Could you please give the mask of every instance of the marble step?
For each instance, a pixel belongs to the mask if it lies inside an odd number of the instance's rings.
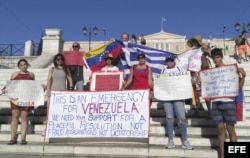
[[[18,144],[18,148],[13,148],[13,146],[9,146],[1,143],[0,144],[1,153],[16,153],[24,155],[44,155],[42,156],[50,155],[54,155],[64,157],[96,157],[94,158],[101,157],[113,157],[117,158],[121,157],[125,158],[146,158],[144,157],[152,158],[175,157],[179,158],[184,157],[188,158],[203,157],[211,158],[213,157],[217,157],[217,150],[209,147],[198,147],[193,150],[185,150],[180,147],[181,146],[177,146],[173,149],[166,149],[164,145],[152,145],[148,144],[138,145],[122,145],[118,146],[115,144],[105,145],[101,144],[92,146],[93,145],[73,145],[63,144],[59,145],[49,144],[50,145],[44,144],[29,144],[22,146]]]

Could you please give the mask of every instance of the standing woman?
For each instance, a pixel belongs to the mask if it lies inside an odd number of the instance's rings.
[[[20,144],[22,145],[26,145],[27,143],[26,139],[27,127],[27,119],[29,111],[33,108],[28,106],[22,107],[18,106],[11,102],[10,103],[12,114],[11,126],[10,129],[11,139],[8,143],[8,145],[12,145],[17,143],[16,136],[19,121],[19,117],[21,117],[21,140]],[[26,59],[20,59],[17,64],[18,67],[20,71],[16,72],[15,72],[12,74],[10,79],[13,80],[34,80],[35,78],[35,77],[34,73],[27,71],[29,64]],[[5,92],[5,88],[3,88],[2,90],[4,94]]]
[[[178,127],[179,125],[182,141],[182,148],[185,149],[192,150],[193,148],[187,139],[187,120],[185,114],[184,104],[184,100],[168,100],[170,101],[166,101],[163,103],[164,109],[166,113],[166,129],[168,134],[168,138],[169,140],[167,145],[165,146],[170,149],[173,148],[175,148],[174,139],[174,116],[176,115],[178,119]],[[175,65],[175,57],[173,56],[168,56],[165,61],[166,63],[166,67],[162,70],[162,74],[167,73],[179,73],[181,72],[180,68]]]
[[[68,68],[66,68],[64,60],[64,56],[62,54],[59,54],[55,55],[53,60],[54,66],[49,69],[49,71],[47,83],[47,96],[50,97],[50,91],[53,90],[67,90],[66,82],[68,79],[69,86],[69,90],[73,90],[73,84],[70,72]]]
[[[129,78],[123,88],[124,89],[126,88],[132,83],[131,89],[133,90],[144,89],[150,89],[150,99],[152,99],[153,95],[153,83],[152,72],[151,68],[147,65],[146,64],[146,59],[145,54],[138,54],[137,56],[138,64],[133,66],[130,70],[130,74]]]
[[[73,83],[72,78],[70,72],[68,68],[66,68],[65,64],[65,60],[63,55],[61,54],[56,54],[54,57],[53,61],[54,67],[51,67],[49,70],[49,71],[46,88],[47,92],[48,104],[50,100],[51,90],[67,90],[67,84],[65,83],[69,83],[68,88],[69,86],[69,90],[73,90]],[[43,131],[41,135],[44,136],[45,131]]]

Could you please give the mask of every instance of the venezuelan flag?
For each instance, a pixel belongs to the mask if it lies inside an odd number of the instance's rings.
[[[239,92],[239,94],[236,98],[236,117],[237,121],[244,121],[246,116],[245,117],[245,112],[246,108],[245,110],[244,99],[244,94],[242,88]]]
[[[100,71],[102,67],[104,67],[106,64],[105,58],[107,54],[111,53],[112,54],[114,59],[118,58],[122,53],[122,48],[120,43],[113,41],[115,40],[110,40],[108,43],[96,49],[84,54],[84,58],[85,58],[88,65],[91,71]]]

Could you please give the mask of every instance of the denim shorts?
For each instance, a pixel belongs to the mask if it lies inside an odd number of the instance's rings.
[[[166,112],[166,118],[174,118],[174,115],[176,115],[178,119],[181,118],[185,118],[185,112],[184,105],[184,101],[179,101],[179,100],[177,101],[172,101],[164,102],[164,104],[163,105]]]
[[[215,124],[223,123],[230,124],[236,124],[236,110],[235,101],[225,102],[219,101],[215,101],[217,102],[212,102],[212,109],[211,114]]]

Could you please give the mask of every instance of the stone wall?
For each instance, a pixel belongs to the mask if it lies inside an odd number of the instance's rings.
[[[1,56],[0,59],[0,68],[9,68],[14,69],[12,68],[17,68],[17,62],[22,58],[26,59],[29,63],[30,63],[38,57],[36,56],[30,56],[26,57],[20,56]]]

